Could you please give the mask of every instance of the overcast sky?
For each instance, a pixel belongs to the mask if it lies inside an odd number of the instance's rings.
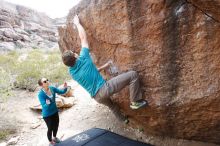
[[[78,4],[80,0],[4,0],[11,3],[22,5],[36,10],[38,10],[37,11],[46,13],[49,17],[53,18],[57,18],[67,16],[67,15],[69,11],[74,5]]]

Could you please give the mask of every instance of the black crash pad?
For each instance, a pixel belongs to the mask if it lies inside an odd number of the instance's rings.
[[[55,145],[58,146],[152,146],[152,145],[144,143],[129,139],[125,137],[114,133],[107,130],[97,128],[93,128],[81,133],[71,137],[65,140],[58,144]]]

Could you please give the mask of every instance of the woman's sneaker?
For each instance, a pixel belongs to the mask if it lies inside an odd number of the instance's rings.
[[[56,136],[54,139],[53,137],[53,141],[56,143],[60,143],[61,142],[60,139],[59,140]]]
[[[147,101],[143,100],[135,102],[133,102],[131,103],[130,108],[133,109],[138,109],[147,105]]]
[[[49,144],[49,146],[55,146],[56,143],[52,140]]]

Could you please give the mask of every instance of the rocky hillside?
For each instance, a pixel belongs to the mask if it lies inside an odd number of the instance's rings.
[[[0,51],[5,50],[12,50],[24,48],[38,48],[47,49],[56,48],[58,47],[57,42],[58,34],[57,30],[57,26],[61,26],[61,25],[65,24],[65,18],[57,19],[53,20],[43,13],[40,13],[34,10],[24,7],[25,6],[16,5],[0,0]]]
[[[131,118],[137,120],[133,127],[143,127],[144,131],[151,134],[211,142],[220,144],[220,58],[220,17],[219,0],[120,0],[84,0],[77,6],[73,8],[68,15],[67,22],[71,21],[77,12],[87,32],[92,54],[97,59],[97,65],[100,65],[112,59],[120,72],[132,69],[138,71],[140,76],[144,93],[144,98],[149,101],[149,106],[144,109],[136,111],[129,109],[128,93],[127,89],[113,97],[115,101]],[[71,49],[77,52],[80,48],[80,43],[77,32],[68,22],[67,26],[59,28],[60,39],[59,43],[61,50]]]

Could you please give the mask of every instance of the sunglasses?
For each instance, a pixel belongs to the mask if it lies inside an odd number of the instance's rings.
[[[46,83],[50,80],[47,79],[41,82]]]

